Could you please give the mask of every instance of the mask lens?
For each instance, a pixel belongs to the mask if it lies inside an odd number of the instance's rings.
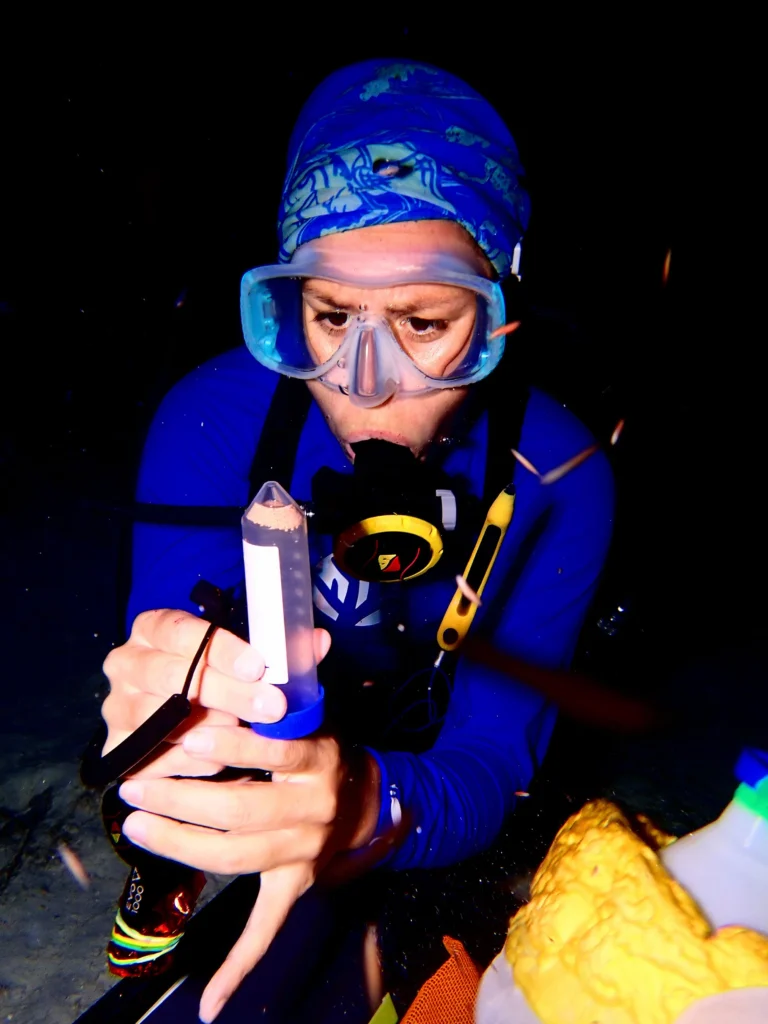
[[[396,325],[398,339],[403,350],[421,372],[431,377],[448,381],[461,379],[471,375],[482,365],[487,346],[488,309],[485,299],[463,289],[454,289],[460,296],[447,308],[448,315],[442,319],[427,319],[415,316],[410,317]]]
[[[347,260],[349,277],[343,277],[337,267],[328,277],[322,254],[312,253],[309,242],[298,251],[307,250],[298,266],[260,267],[244,275],[241,291],[241,314],[247,347],[260,362],[275,371],[305,379],[320,378],[326,385],[349,394],[362,405],[374,404],[397,391],[409,394],[437,388],[466,385],[485,376],[497,365],[504,348],[504,340],[489,337],[504,321],[504,305],[499,286],[448,264],[438,254],[425,267],[405,265],[388,279],[362,273],[353,260]]]
[[[317,364],[306,342],[302,312],[302,280],[298,278],[278,277],[259,281],[250,288],[240,304],[245,340],[249,351],[261,362],[273,369],[283,372],[299,371],[304,372],[311,371]]]

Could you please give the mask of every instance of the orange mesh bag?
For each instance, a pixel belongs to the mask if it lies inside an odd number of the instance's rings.
[[[444,936],[443,942],[450,955],[448,960],[424,983],[400,1024],[474,1024],[474,1008],[480,980],[480,972],[459,940]]]

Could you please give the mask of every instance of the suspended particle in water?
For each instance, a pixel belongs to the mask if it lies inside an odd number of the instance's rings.
[[[534,465],[524,456],[512,447],[511,452],[516,460],[526,469],[534,475],[540,477],[541,475]]]
[[[462,575],[458,574],[455,578],[456,583],[458,588],[466,599],[476,607],[480,607],[482,605],[482,601],[478,594],[470,586]]]
[[[490,338],[493,339],[508,335],[516,330],[520,325],[520,321],[513,321],[498,328],[490,334]]]
[[[599,445],[592,445],[577,454],[565,462],[541,476],[541,483],[547,485],[556,482],[580,465],[598,450]]]
[[[618,422],[611,436],[610,443],[613,447],[618,441],[625,424],[625,421],[622,417]]]
[[[57,847],[57,852],[63,863],[80,887],[85,890],[90,886],[90,878],[80,859],[67,844],[60,842]]]

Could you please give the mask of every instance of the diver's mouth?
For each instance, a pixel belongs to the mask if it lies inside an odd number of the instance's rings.
[[[403,435],[391,431],[374,430],[370,431],[359,431],[351,434],[341,442],[345,452],[350,461],[354,462],[355,454],[350,446],[356,443],[368,440],[382,440],[409,448],[417,458],[421,452],[421,446],[413,446],[409,439]]]

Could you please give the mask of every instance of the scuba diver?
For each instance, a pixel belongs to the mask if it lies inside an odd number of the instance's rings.
[[[612,534],[613,480],[601,451],[549,486],[514,465],[513,448],[544,472],[594,444],[587,429],[559,403],[519,379],[502,286],[519,275],[520,243],[530,215],[516,146],[505,124],[485,99],[456,77],[433,66],[375,59],[343,68],[326,79],[307,100],[292,134],[280,207],[278,263],[246,273],[240,294],[245,346],[215,357],[185,377],[164,399],[152,423],[140,467],[129,608],[130,638],[104,662],[111,689],[102,709],[108,729],[107,754],[181,687],[207,627],[204,617],[219,622],[189,693],[196,713],[152,762],[121,785],[120,795],[134,810],[122,826],[132,845],[205,872],[261,874],[261,888],[248,925],[202,997],[201,1020],[212,1020],[268,947],[294,904],[328,866],[361,858],[378,872],[452,865],[490,846],[544,756],[557,713],[538,693],[459,651],[460,631],[444,624],[462,574],[501,501],[495,548],[468,582],[474,635],[525,663],[566,670],[599,580]],[[309,513],[317,656],[326,698],[326,726],[317,734],[294,740],[267,739],[242,724],[277,722],[287,710],[281,688],[263,682],[264,661],[247,643],[240,516],[261,484],[275,478]],[[209,780],[225,768],[270,771],[271,779]]]

